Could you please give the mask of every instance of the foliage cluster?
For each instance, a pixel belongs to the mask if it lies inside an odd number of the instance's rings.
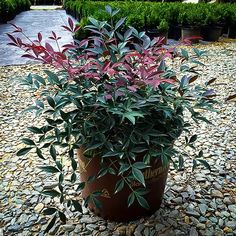
[[[31,5],[30,0],[1,0],[0,3],[0,23],[3,23],[14,18],[14,16],[23,11],[28,10],[29,10],[30,6]]]
[[[186,26],[190,25],[193,26],[200,26],[216,24],[220,24],[229,25],[236,21],[235,13],[236,11],[236,4],[211,4],[201,3],[197,4],[173,3],[146,2],[132,1],[90,1],[70,0],[66,0],[63,7],[71,14],[80,20],[84,17],[90,16],[100,20],[107,20],[107,16],[103,10],[106,4],[108,4],[115,8],[121,9],[116,18],[127,16],[126,26],[131,25],[135,27],[139,30],[148,29],[156,29],[162,20],[167,21],[169,26],[183,25]]]

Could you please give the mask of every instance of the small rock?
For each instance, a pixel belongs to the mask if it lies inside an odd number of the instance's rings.
[[[233,230],[236,229],[236,221],[227,221],[226,223],[226,227],[232,228]]]
[[[226,233],[232,233],[233,231],[231,228],[227,227],[226,227],[222,230]]]
[[[223,194],[218,190],[214,190],[216,189],[212,190],[211,194],[213,198],[214,197],[219,198],[223,198]]]
[[[234,212],[232,213],[236,213],[236,205],[229,205],[228,207],[229,211]]]
[[[200,223],[204,223],[208,220],[204,217],[202,215],[199,219],[199,220]]]
[[[224,224],[224,220],[220,218],[218,224],[221,228]]]
[[[193,211],[186,211],[186,214],[192,216],[196,217],[200,217],[200,215],[197,211],[191,210]]]
[[[13,225],[12,225],[8,227],[8,231],[12,232],[16,232],[20,229],[20,225],[19,224],[15,224]]]
[[[94,224],[87,224],[86,226],[86,230],[87,228],[90,232],[91,231],[95,230],[99,228],[98,225]]]
[[[223,200],[224,203],[228,205],[232,204],[232,202],[230,198],[229,197],[225,197]]]
[[[36,205],[34,209],[36,211],[34,212],[40,213],[44,207],[44,204],[42,203],[40,203]]]
[[[189,236],[198,236],[198,234],[197,230],[193,227],[191,227],[189,234]]]
[[[1,227],[0,229],[0,236],[4,236],[3,233],[3,229]]]
[[[200,210],[200,211],[202,215],[205,215],[208,208],[209,207],[205,204],[200,204],[198,205]]]
[[[139,224],[136,228],[134,234],[136,236],[142,236],[142,232],[145,227],[143,224]]]
[[[165,225],[158,223],[155,225],[155,230],[158,232],[162,230],[164,227],[165,229]]]
[[[181,204],[183,202],[182,197],[176,197],[178,198],[174,198],[173,201],[178,204]]]

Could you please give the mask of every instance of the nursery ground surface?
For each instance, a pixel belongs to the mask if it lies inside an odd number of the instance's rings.
[[[187,150],[191,156],[185,163],[185,171],[177,171],[171,168],[161,209],[151,216],[125,224],[107,221],[93,215],[88,210],[84,209],[84,215],[77,213],[72,215],[66,225],[56,224],[49,233],[53,235],[99,235],[103,236],[114,235],[122,235],[149,236],[156,235],[160,236],[185,235],[195,236],[200,235],[208,236],[236,235],[236,127],[236,106],[235,101],[228,102],[224,101],[230,94],[234,94],[236,89],[236,42],[212,44],[200,47],[207,51],[206,55],[202,60],[206,64],[199,79],[203,83],[213,78],[217,78],[213,86],[219,95],[219,113],[205,113],[213,125],[203,124],[194,124],[193,131],[200,135],[195,145],[204,149],[204,157],[212,167],[212,172],[201,167],[192,172],[191,167],[193,151]],[[46,66],[35,65],[9,66],[0,67],[0,236],[5,235],[44,235],[43,231],[47,225],[49,219],[42,214],[42,209],[46,206],[51,204],[51,198],[39,195],[40,191],[55,183],[55,179],[42,173],[37,168],[41,163],[32,152],[28,156],[16,157],[16,151],[23,147],[20,141],[20,137],[29,135],[26,130],[27,126],[36,125],[40,122],[31,114],[22,114],[23,109],[27,107],[36,98],[37,94],[30,93],[24,87],[18,86],[16,81],[11,79],[21,75],[25,75],[29,72],[38,73]],[[181,148],[182,140],[175,145]]]
[[[35,6],[29,11],[25,11],[16,16],[15,19],[9,22],[15,24],[23,29],[25,33],[31,40],[35,40],[39,31],[45,37],[51,36],[51,32],[53,31],[60,36],[63,36],[60,41],[60,45],[66,44],[71,42],[72,38],[71,34],[64,30],[60,25],[66,25],[68,16],[64,10],[54,10],[60,7],[58,6]],[[9,24],[0,24],[0,66],[6,65],[19,64],[23,64],[30,63],[29,59],[19,57],[24,53],[15,47],[8,46],[9,40],[6,34],[11,32],[15,29]],[[46,42],[43,39],[42,43]]]

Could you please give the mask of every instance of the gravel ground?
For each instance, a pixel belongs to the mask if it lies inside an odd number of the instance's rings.
[[[213,123],[212,127],[206,124],[194,125],[194,130],[200,135],[196,145],[204,149],[204,156],[212,166],[212,172],[200,167],[191,173],[191,158],[185,164],[185,171],[176,172],[173,168],[170,172],[162,206],[154,215],[126,224],[107,221],[92,215],[86,209],[84,215],[78,214],[73,215],[70,220],[65,226],[56,225],[49,234],[54,235],[133,235],[137,236],[142,235],[149,236],[156,235],[160,236],[185,235],[193,236],[202,235],[207,236],[236,235],[236,128],[236,110],[235,101],[225,102],[226,97],[236,92],[236,42],[201,46],[208,51],[203,60],[206,64],[201,77],[203,82],[213,78],[217,78],[214,87],[218,92],[220,101],[218,114],[205,114]],[[51,180],[35,168],[39,163],[33,154],[22,157],[16,157],[16,151],[21,148],[20,138],[26,135],[26,127],[37,122],[31,114],[22,114],[23,109],[32,102],[37,94],[31,94],[22,87],[18,86],[12,78],[32,72],[38,72],[45,66],[39,65],[26,65],[22,66],[16,66],[0,67],[0,235],[44,235],[43,231],[46,227],[48,220],[41,214],[42,208],[50,203],[50,198],[41,196],[39,193]],[[175,145],[180,146],[181,142]]]

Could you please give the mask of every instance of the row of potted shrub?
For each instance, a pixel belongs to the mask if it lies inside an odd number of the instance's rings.
[[[63,1],[63,0],[30,0],[32,5],[61,5]]]
[[[119,8],[120,10],[117,17],[127,17],[125,26],[132,25],[139,30],[152,31],[156,29],[163,30],[162,28],[168,29],[170,38],[178,39],[181,37],[180,32],[180,27],[196,28],[203,27],[203,32],[206,28],[210,29],[220,26],[224,33],[227,33],[229,28],[229,36],[235,38],[236,34],[235,30],[236,26],[236,4],[205,4],[203,3],[199,4],[169,3],[145,2],[113,1],[109,2],[105,1],[91,1],[69,0],[65,0],[64,5],[66,11],[80,21],[87,23],[86,17],[91,16],[97,19],[106,20],[107,16],[102,9],[108,4],[115,8]],[[213,40],[209,37],[205,39]],[[199,28],[198,33],[201,32]],[[206,33],[209,30],[205,30]]]
[[[30,6],[31,5],[30,0],[1,0],[0,3],[0,23],[2,23],[7,22],[7,21],[12,19],[19,13],[26,10],[29,10]]]

